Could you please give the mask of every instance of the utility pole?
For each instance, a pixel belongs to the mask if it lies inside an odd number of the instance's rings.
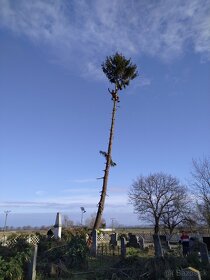
[[[4,210],[5,216],[5,220],[3,232],[4,232],[3,237],[4,235],[4,242],[6,242],[6,236],[5,232],[6,234],[7,222],[8,214],[12,211],[10,210],[6,210],[5,212]]]
[[[6,229],[7,219],[8,215],[11,211],[12,210],[6,210],[5,212],[4,210],[5,216],[4,230],[3,230],[5,233]]]
[[[111,218],[112,224],[112,233],[114,229],[114,222],[115,218]]]

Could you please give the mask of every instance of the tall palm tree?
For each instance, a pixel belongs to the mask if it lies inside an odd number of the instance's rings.
[[[131,80],[132,80],[138,75],[137,70],[137,66],[131,63],[131,59],[127,59],[121,54],[117,53],[112,56],[107,57],[105,61],[102,65],[102,69],[105,74],[111,83],[114,84],[114,89],[108,92],[111,94],[113,103],[112,115],[110,132],[109,139],[108,148],[107,152],[100,151],[101,154],[105,156],[106,162],[103,179],[103,184],[99,203],[98,204],[98,209],[93,229],[98,229],[100,225],[104,208],[107,191],[107,187],[110,167],[116,165],[112,160],[111,156],[112,152],[113,137],[114,131],[115,118],[117,105],[119,101],[119,91],[128,86]]]

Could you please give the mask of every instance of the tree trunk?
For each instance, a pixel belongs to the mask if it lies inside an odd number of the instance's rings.
[[[156,257],[162,257],[164,256],[162,247],[161,242],[159,236],[159,234],[154,234],[153,237],[154,244],[155,254]]]
[[[154,228],[154,232],[155,234],[159,234],[159,223],[156,221]]]
[[[155,220],[154,232],[153,239],[154,243],[155,255],[157,257],[163,257],[163,251],[159,236],[159,231],[160,229],[159,224],[159,220],[157,217]]]
[[[110,132],[108,147],[108,150],[106,160],[106,165],[104,173],[102,190],[100,200],[98,204],[98,209],[95,221],[93,228],[93,230],[98,229],[100,225],[104,208],[106,195],[107,193],[107,188],[109,173],[110,166],[111,160],[112,144],[113,140],[114,128],[115,121],[116,109],[117,98],[114,98],[113,101],[113,105],[112,116]],[[115,91],[116,93],[116,97],[117,95],[117,91]]]

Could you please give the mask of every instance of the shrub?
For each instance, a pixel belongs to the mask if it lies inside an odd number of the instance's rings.
[[[89,252],[89,248],[87,246],[85,236],[81,236],[77,235],[75,236],[73,236],[70,242],[69,242],[67,246],[67,250],[65,256],[68,262],[69,267],[73,268],[74,267],[86,267],[87,265],[87,260]]]
[[[62,275],[67,273],[69,273],[69,269],[76,268],[87,268],[87,260],[89,252],[86,242],[85,235],[70,231],[66,231],[65,239],[62,238],[61,240],[49,239],[46,237],[40,237],[39,247],[38,251],[37,268],[38,273],[40,273],[44,276],[47,277],[51,275],[52,267],[60,269],[60,267],[66,268],[63,270],[62,268]]]
[[[0,255],[4,257],[0,257],[0,280],[22,280],[26,274],[27,272],[27,263],[31,257],[32,255],[32,247],[26,240],[27,236],[21,236],[13,235],[8,238],[8,241],[12,241],[11,242],[8,246],[4,246],[0,245]]]

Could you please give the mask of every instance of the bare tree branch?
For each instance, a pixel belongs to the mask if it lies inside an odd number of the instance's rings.
[[[199,159],[197,160],[193,159],[193,170],[191,173],[193,180],[193,185],[195,188],[196,193],[198,198],[197,203],[197,208],[202,218],[206,225],[210,228],[210,157],[204,157],[203,159]]]

